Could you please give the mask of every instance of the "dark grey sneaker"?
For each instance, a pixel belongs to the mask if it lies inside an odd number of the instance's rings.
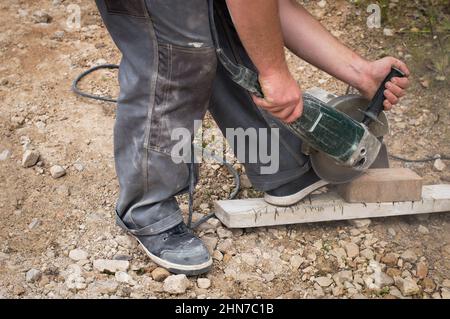
[[[314,191],[328,184],[329,183],[319,178],[316,174],[312,168],[309,171],[299,178],[287,184],[281,186],[273,190],[266,192],[264,198],[266,202],[272,205],[279,206],[290,206],[295,204],[307,196]]]
[[[147,236],[135,236],[146,253],[154,262],[172,272],[177,274],[196,275],[204,273],[211,270],[212,260],[207,248],[199,238],[193,234],[191,230],[183,223],[182,223],[167,231],[157,235]]]

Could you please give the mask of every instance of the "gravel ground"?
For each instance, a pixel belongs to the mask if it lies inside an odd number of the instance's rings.
[[[108,62],[117,63],[120,57],[103,26],[92,1],[18,1],[4,0],[0,6],[0,207],[0,297],[7,298],[275,298],[450,298],[450,220],[448,214],[373,219],[354,222],[336,222],[253,229],[226,230],[216,218],[201,226],[197,233],[204,239],[214,256],[214,268],[209,274],[198,277],[174,276],[152,263],[129,237],[114,225],[113,211],[118,189],[114,171],[112,149],[112,129],[114,121],[114,105],[77,98],[69,90],[72,79],[88,67]],[[396,24],[370,31],[366,26],[366,10],[345,0],[329,2],[305,1],[305,5],[338,37],[364,55],[374,58],[387,54],[404,57],[413,71],[411,92],[389,116],[392,130],[387,140],[392,153],[413,157],[450,153],[448,76],[442,75],[429,62],[438,57],[437,43],[429,35],[413,36]],[[209,212],[215,199],[227,198],[233,188],[233,180],[224,167],[214,163],[204,163],[201,168],[201,180],[197,188],[195,204],[198,217]],[[346,86],[286,52],[290,67],[303,89],[319,86],[337,94],[345,93]],[[85,80],[81,87],[94,93],[115,96],[118,91],[115,71],[103,71]],[[394,161],[393,166],[408,166],[423,176],[426,183],[448,183],[450,179],[449,163],[440,168],[436,163],[408,164]],[[81,6],[81,29],[65,31],[69,3]],[[240,198],[261,196],[249,186],[245,176]],[[407,6],[399,8],[396,1],[390,1],[391,9],[414,16],[415,12]],[[180,197],[182,209],[187,212],[186,197]],[[211,128],[215,125],[208,115],[204,125]],[[240,163],[233,164],[244,175]]]

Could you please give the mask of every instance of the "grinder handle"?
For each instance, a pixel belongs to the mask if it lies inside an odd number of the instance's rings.
[[[364,112],[365,116],[362,122],[366,125],[366,126],[370,124],[372,120],[376,120],[383,109],[383,103],[385,99],[384,95],[385,87],[386,83],[390,81],[393,77],[405,77],[405,74],[400,70],[393,66],[390,72],[383,81],[377,91],[375,95],[371,101],[366,111]]]

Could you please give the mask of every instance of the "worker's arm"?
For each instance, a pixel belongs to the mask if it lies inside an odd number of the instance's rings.
[[[388,74],[393,64],[409,76],[409,70],[403,62],[392,57],[385,58],[372,62],[367,61],[343,44],[332,35],[312,16],[300,5],[294,0],[279,0],[279,12],[285,45],[296,55],[333,76],[355,87],[366,97],[372,98],[381,82]],[[406,78],[395,78],[387,84],[385,94],[386,99],[384,103],[385,108],[389,109],[405,94],[404,90],[408,87],[410,81]]]
[[[284,43],[278,8],[278,0],[227,0],[227,4],[235,26],[241,40],[250,57],[258,70],[261,87],[264,95],[264,99],[254,97],[255,103],[259,106],[266,109],[276,117],[286,122],[291,122],[298,118],[301,114],[303,107],[300,88],[289,72],[285,58],[284,49]]]

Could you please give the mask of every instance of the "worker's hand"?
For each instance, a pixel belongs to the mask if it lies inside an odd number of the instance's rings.
[[[391,70],[392,65],[393,66],[401,70],[405,74],[404,78],[395,77],[390,81],[386,83],[386,89],[384,93],[386,98],[383,104],[385,110],[390,110],[392,106],[398,103],[400,98],[405,95],[405,91],[409,85],[409,81],[408,77],[410,73],[405,63],[393,57],[387,57],[371,62],[369,62],[365,76],[361,86],[360,91],[367,99],[372,99],[382,82]]]
[[[253,97],[255,104],[271,113],[275,117],[287,123],[291,123],[301,116],[303,109],[302,93],[297,83],[293,78],[287,68],[285,70],[264,75],[260,74],[259,80],[264,96],[264,98]]]

